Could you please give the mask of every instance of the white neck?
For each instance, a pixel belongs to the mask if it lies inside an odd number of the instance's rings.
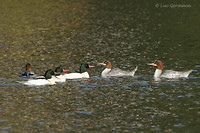
[[[84,75],[83,76],[83,78],[89,78],[90,77],[88,72],[84,72],[80,74]]]
[[[47,79],[48,82],[49,80],[50,85],[54,85],[55,83],[54,79],[50,78],[52,79]]]
[[[161,76],[162,72],[162,70],[156,69],[154,73],[154,78],[159,78]]]
[[[108,73],[109,71],[110,73],[111,69],[106,68],[102,71],[101,75],[102,77],[106,77],[106,76]]]

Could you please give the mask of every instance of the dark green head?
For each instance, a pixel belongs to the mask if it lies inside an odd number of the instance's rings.
[[[51,79],[52,75],[54,75],[54,71],[51,69],[50,69],[46,71],[44,75],[45,79]]]
[[[62,72],[66,72],[70,70],[63,69],[62,67],[58,67],[55,69],[56,75],[60,75]]]
[[[84,63],[80,65],[80,70],[79,68],[80,72],[81,73],[82,73],[86,72],[88,68],[95,67],[91,65],[86,64],[88,63]]]
[[[58,67],[55,69],[56,75],[59,75],[63,72],[63,68],[62,67]]]

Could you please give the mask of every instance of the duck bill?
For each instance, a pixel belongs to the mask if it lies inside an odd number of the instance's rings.
[[[158,66],[154,63],[148,63],[148,65],[154,66]]]
[[[89,68],[91,68],[95,66],[89,65]]]
[[[54,72],[55,75],[61,74],[58,72]]]
[[[107,64],[103,63],[98,63],[98,65],[102,65],[105,66]]]
[[[66,72],[70,70],[64,69],[63,68],[63,72]]]

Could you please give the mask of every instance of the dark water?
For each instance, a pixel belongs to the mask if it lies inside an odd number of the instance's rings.
[[[23,0],[19,2],[16,0],[7,0],[0,4],[0,90],[0,131],[5,132],[198,132],[200,129],[200,61],[200,41],[199,37],[200,31],[199,2],[183,1],[177,2],[173,1],[163,2],[154,1],[118,0],[91,0],[79,1],[63,0],[51,1],[43,0],[39,1]],[[85,62],[94,65],[105,60],[110,60],[114,66],[126,70],[133,70],[137,64],[139,68],[134,77],[126,77],[103,79],[99,76],[104,67],[97,66],[89,70],[91,78],[86,80],[68,80],[64,83],[59,84],[52,86],[34,87],[30,87],[22,85],[16,82],[23,80],[18,78],[18,74],[24,69],[24,65],[28,62],[32,64],[32,68],[38,75],[42,75],[49,68],[53,69],[60,65],[72,71],[78,70],[79,64]],[[154,81],[152,77],[155,69],[146,64],[156,59],[163,60],[166,69],[183,70],[193,70],[188,79],[172,80],[165,79],[159,82]],[[189,7],[177,7],[177,4],[184,4]]]

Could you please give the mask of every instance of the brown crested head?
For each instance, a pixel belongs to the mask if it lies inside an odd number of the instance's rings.
[[[101,62],[103,63],[98,63],[98,65],[101,65],[106,66],[107,69],[112,69],[112,67],[111,62],[107,60],[108,61]]]
[[[157,68],[157,69],[162,70],[163,70],[163,63],[161,61],[157,60],[155,62],[151,63],[148,64],[150,65],[158,67]]]
[[[110,61],[104,61],[104,63],[106,66],[106,68],[111,69],[112,69],[112,66]]]
[[[31,67],[30,63],[27,63],[25,67],[26,71],[31,71]]]
[[[163,63],[160,61],[158,60],[154,62],[155,65],[156,63],[157,69],[162,70],[163,70]]]

